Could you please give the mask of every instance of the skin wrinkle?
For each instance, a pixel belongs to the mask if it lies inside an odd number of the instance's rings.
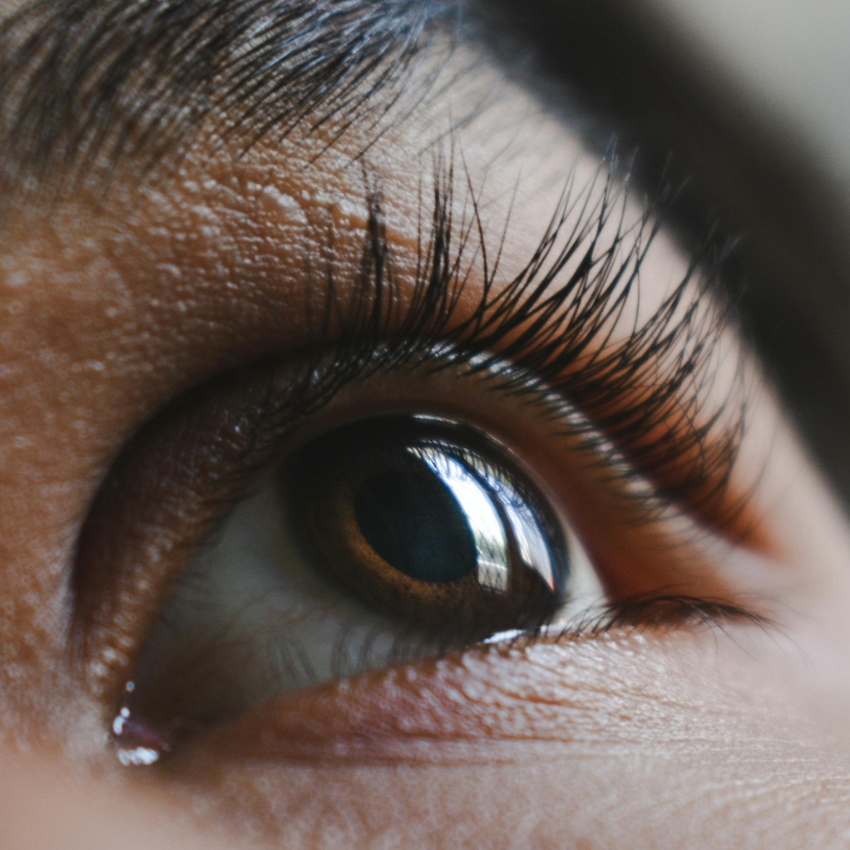
[[[111,786],[116,796],[181,799],[210,830],[228,819],[241,836],[273,846],[329,846],[564,847],[565,837],[583,847],[744,847],[755,832],[762,847],[806,847],[817,834],[819,847],[841,847],[847,828],[847,768],[841,736],[819,722],[797,734],[793,722],[813,715],[797,691],[833,697],[837,713],[847,704],[823,685],[830,657],[846,658],[846,529],[834,505],[782,428],[769,472],[762,484],[788,560],[767,565],[723,560],[717,571],[788,608],[785,625],[812,663],[805,671],[786,647],[749,646],[732,682],[713,682],[699,662],[674,670],[680,678],[645,681],[639,655],[633,659],[636,684],[619,692],[623,720],[641,721],[639,699],[654,688],[669,713],[667,685],[702,695],[708,711],[692,717],[688,700],[679,703],[683,742],[705,744],[697,753],[667,753],[662,723],[644,748],[573,761],[569,747],[534,765],[414,766],[302,767],[200,762],[170,784],[164,772],[126,776],[104,746],[104,711],[67,669],[67,572],[80,523],[103,476],[127,439],[167,402],[219,370],[279,348],[285,326],[287,344],[297,341],[301,305],[291,297],[301,277],[291,261],[323,245],[306,239],[299,210],[283,212],[258,201],[250,185],[273,187],[296,199],[302,182],[333,219],[362,189],[361,173],[332,166],[336,149],[298,170],[299,146],[261,145],[241,157],[222,146],[191,151],[170,191],[126,191],[117,184],[107,203],[81,193],[49,221],[24,222],[0,251],[0,296],[4,310],[0,440],[6,452],[1,468],[0,596],[12,604],[0,617],[2,734],[75,760],[85,781]],[[409,185],[419,126],[413,123],[370,152],[387,179],[396,214],[415,231],[416,186]],[[517,203],[517,225],[506,248],[506,269],[521,259],[551,207]],[[622,680],[615,655],[613,671],[584,668],[588,724],[597,723],[598,700]],[[763,685],[765,698],[746,715],[765,737],[747,738],[746,727],[727,729],[722,708]],[[575,693],[560,703],[550,695],[539,701],[554,727],[568,723]],[[515,140],[514,166],[539,151],[536,124]],[[517,184],[517,166],[487,197],[495,215]],[[669,241],[648,286],[684,261]],[[532,675],[523,656],[512,656],[498,672],[509,681]],[[463,137],[467,153],[498,134],[485,122]],[[575,138],[560,130],[564,162],[583,154]],[[598,724],[601,733],[615,732],[619,716],[605,706],[610,724]],[[770,423],[777,414],[766,397],[757,408]],[[481,157],[479,177],[494,161],[490,148]],[[545,169],[527,190],[533,197],[545,182]],[[820,777],[818,805],[812,806],[813,776]],[[357,253],[342,239],[333,247]],[[722,632],[710,641],[727,648]]]
[[[358,726],[357,708],[351,721],[329,707],[327,719],[341,736],[339,748],[325,747],[326,737],[314,739],[321,755],[310,758],[310,726],[296,700],[276,718],[292,736],[274,734],[275,706],[214,735],[192,757],[196,780],[215,789],[217,799],[231,799],[242,790],[236,777],[262,774],[266,759],[285,759],[288,794],[239,797],[239,810],[249,819],[295,822],[290,813],[310,811],[319,788],[338,802],[330,817],[341,821],[351,847],[397,845],[400,811],[404,811],[405,839],[426,847],[480,846],[481,836],[460,813],[477,812],[477,824],[495,818],[501,829],[487,839],[496,847],[526,846],[528,828],[534,833],[532,846],[563,847],[562,824],[570,823],[570,841],[585,835],[589,847],[614,847],[625,829],[630,846],[680,847],[685,840],[706,848],[730,846],[730,839],[761,809],[765,847],[780,837],[782,823],[773,814],[786,805],[796,810],[810,797],[806,777],[814,770],[824,777],[820,808],[801,807],[810,816],[827,806],[837,813],[849,787],[842,763],[802,717],[779,705],[761,673],[756,678],[767,687],[717,689],[714,675],[730,681],[758,670],[746,653],[728,646],[718,655],[713,642],[678,636],[652,647],[653,635],[641,640],[617,637],[595,644],[532,647],[526,660],[543,666],[552,690],[532,673],[523,678],[522,668],[492,660],[498,649],[468,657],[472,682],[446,663],[446,682],[426,674],[422,683],[426,689],[447,687],[449,703],[461,699],[454,683],[467,690],[473,717],[492,711],[500,730],[467,728],[466,745],[428,718],[428,704],[415,704],[410,724],[392,696],[384,710],[387,723],[404,723],[404,735],[389,734],[390,751],[370,748],[375,740],[345,737],[345,725]],[[525,711],[506,720],[526,739],[521,748],[505,734],[498,693],[504,680],[509,700],[530,700]],[[286,836],[291,846],[332,846],[333,825],[307,834],[296,827]],[[417,688],[415,672],[386,675],[388,689]],[[533,741],[542,716],[552,707],[554,738]],[[597,773],[607,763],[616,765],[617,789],[598,784]],[[782,778],[783,797],[770,799],[767,777]],[[382,699],[361,682],[353,683],[355,707],[359,690],[367,700]],[[667,776],[679,776],[687,793],[670,792]],[[513,781],[506,790],[497,765],[509,766]],[[428,832],[433,811],[441,811],[439,832]],[[541,806],[553,815],[546,820],[527,817]],[[745,777],[757,765],[762,780],[755,784]],[[220,769],[222,752],[234,759],[226,771]],[[572,767],[567,777],[556,769],[565,759]],[[818,833],[830,845],[841,833]],[[381,736],[381,727],[370,724],[368,734]],[[321,711],[313,722],[319,727],[327,720]],[[450,723],[464,722],[464,707]],[[563,653],[571,656],[573,664],[562,667]],[[653,752],[650,771],[644,757]],[[622,654],[631,641],[635,652]],[[483,682],[474,674],[480,663]],[[703,812],[695,822],[693,808]]]
[[[658,636],[649,632],[604,639],[495,647],[465,655],[463,671],[450,662],[435,662],[443,670],[434,677],[426,666],[326,688],[327,707],[304,694],[265,708],[200,742],[164,773],[173,794],[187,793],[181,778],[188,769],[196,786],[190,797],[203,813],[210,798],[239,810],[242,828],[263,846],[276,844],[263,825],[275,821],[289,824],[287,847],[330,847],[344,835],[348,846],[480,847],[480,823],[497,822],[500,828],[487,841],[495,847],[562,847],[568,822],[571,846],[611,847],[628,834],[628,846],[679,847],[689,841],[699,848],[729,847],[737,834],[752,838],[751,819],[761,822],[763,847],[788,839],[779,812],[804,811],[802,835],[824,810],[837,815],[831,829],[817,831],[826,846],[841,846],[842,803],[849,787],[836,740],[826,744],[798,704],[780,703],[745,631],[740,645],[718,644],[711,634]],[[379,704],[385,727],[364,711],[360,725],[359,697]],[[811,772],[824,777],[817,807],[809,807]],[[615,786],[598,782],[608,763],[619,777]],[[311,817],[317,800],[327,794],[336,804]],[[325,735],[311,736],[327,722],[335,731],[334,746]],[[282,760],[286,772],[266,775],[264,765]],[[395,692],[409,690],[412,701],[404,712]],[[264,786],[261,792],[245,791],[251,776]],[[778,682],[787,672],[788,657],[773,672]],[[496,727],[475,728],[487,715],[494,718]],[[521,712],[504,714],[505,703],[516,701]],[[354,713],[350,717],[332,705],[337,698]],[[513,654],[534,669],[504,662]],[[779,798],[766,790],[774,783],[784,788]],[[511,768],[508,786],[499,767]],[[566,776],[557,767],[566,762],[572,767]],[[507,731],[519,732],[522,749]],[[671,792],[669,776],[682,783]],[[459,739],[444,726],[463,731]],[[542,807],[551,817],[534,817]],[[747,778],[755,768],[759,782]],[[389,730],[402,723],[402,734]],[[359,728],[352,738],[344,730]]]

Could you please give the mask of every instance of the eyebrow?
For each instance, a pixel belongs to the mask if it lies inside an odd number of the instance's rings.
[[[341,135],[354,121],[378,123],[400,101],[417,95],[406,85],[416,61],[437,31],[450,32],[458,14],[452,0],[335,0],[143,0],[137,3],[115,0],[34,0],[0,25],[0,195],[7,203],[20,192],[34,189],[59,193],[97,172],[111,177],[116,169],[129,164],[138,174],[146,174],[165,158],[187,151],[201,129],[213,122],[218,133],[237,138],[246,147],[272,131],[284,135],[303,122],[312,131],[329,127],[329,136]]]

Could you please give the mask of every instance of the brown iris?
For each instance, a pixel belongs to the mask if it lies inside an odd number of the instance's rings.
[[[472,429],[441,420],[411,416],[392,416],[358,422],[325,436],[306,447],[284,470],[281,480],[305,549],[326,573],[378,610],[414,627],[448,633],[462,640],[482,638],[499,631],[541,626],[562,605],[570,567],[563,533],[549,505],[502,451]]]

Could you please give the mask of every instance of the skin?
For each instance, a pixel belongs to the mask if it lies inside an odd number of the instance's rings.
[[[334,266],[340,282],[354,277],[366,215],[362,171],[354,158],[366,140],[354,129],[316,159],[326,140],[297,132],[282,143],[263,142],[243,156],[214,134],[201,135],[176,176],[139,187],[119,179],[105,202],[83,191],[54,209],[31,208],[11,225],[0,244],[0,500],[0,648],[0,741],[16,756],[0,760],[0,819],[14,847],[110,846],[115,834],[137,847],[199,846],[378,847],[774,848],[847,846],[850,762],[847,758],[850,634],[844,622],[850,596],[847,524],[746,355],[751,414],[731,490],[747,495],[750,536],[708,535],[693,558],[678,549],[647,552],[648,538],[621,529],[596,480],[571,468],[520,405],[479,410],[469,394],[434,383],[368,382],[335,398],[312,427],[328,427],[362,409],[413,406],[416,401],[470,420],[506,441],[533,468],[553,468],[543,483],[562,503],[614,586],[617,576],[640,575],[650,589],[672,585],[688,593],[724,596],[771,620],[768,625],[729,621],[723,627],[622,630],[570,639],[539,639],[457,655],[269,701],[196,738],[156,769],[129,771],[119,765],[105,735],[121,689],[167,586],[136,597],[125,644],[99,636],[81,664],[68,650],[72,600],[69,576],[81,527],[111,465],[141,426],[189,390],[235,367],[290,356],[310,341],[307,260],[328,251],[321,225],[332,224]],[[541,239],[571,169],[578,185],[590,185],[599,163],[568,127],[546,115],[530,93],[509,86],[484,62],[469,83],[449,89],[391,128],[368,152],[368,166],[381,180],[401,278],[410,279],[415,261],[420,173],[429,173],[439,133],[459,114],[471,114],[481,92],[499,90],[499,103],[476,114],[453,138],[485,221],[485,245],[503,241],[502,280],[516,275]],[[672,239],[663,234],[645,259],[640,297],[610,329],[616,341],[661,302],[689,262]],[[728,329],[709,403],[718,403],[736,373],[728,367],[742,346]],[[185,555],[165,550],[150,560],[174,573]],[[164,464],[149,473],[167,490],[179,472]],[[469,268],[473,288],[484,278],[480,256]],[[459,191],[456,209],[468,209],[469,195]],[[656,531],[672,540],[675,530],[663,522]]]

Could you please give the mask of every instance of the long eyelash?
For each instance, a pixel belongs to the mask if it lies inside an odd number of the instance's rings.
[[[639,296],[641,268],[660,231],[656,208],[670,202],[669,192],[659,197],[635,223],[625,224],[628,190],[617,183],[613,164],[600,172],[603,188],[594,201],[598,182],[579,188],[571,176],[542,239],[523,270],[503,287],[500,283],[500,254],[490,254],[478,201],[468,180],[469,212],[455,220],[455,165],[437,160],[429,215],[420,214],[416,279],[408,302],[402,302],[380,185],[364,170],[368,215],[359,271],[352,295],[343,299],[332,265],[324,270],[323,302],[315,313],[318,343],[308,357],[303,379],[293,385],[284,405],[269,416],[269,436],[325,405],[343,386],[381,370],[452,368],[539,409],[557,432],[581,433],[596,465],[610,464],[610,477],[630,476],[653,487],[634,488],[628,495],[641,519],[678,507],[724,530],[734,528],[745,493],[730,501],[728,491],[745,428],[748,389],[740,362],[722,398],[708,401],[717,362],[719,341],[731,318],[708,288],[719,260],[710,246],[693,259],[682,279],[648,319],[634,325],[624,341],[612,341],[611,329]],[[472,312],[460,317],[460,306],[471,291],[477,295]],[[612,461],[612,445],[628,460],[626,465]],[[473,286],[469,279],[477,259],[481,277]],[[575,411],[587,418],[577,425]],[[322,359],[334,351],[330,365]]]

